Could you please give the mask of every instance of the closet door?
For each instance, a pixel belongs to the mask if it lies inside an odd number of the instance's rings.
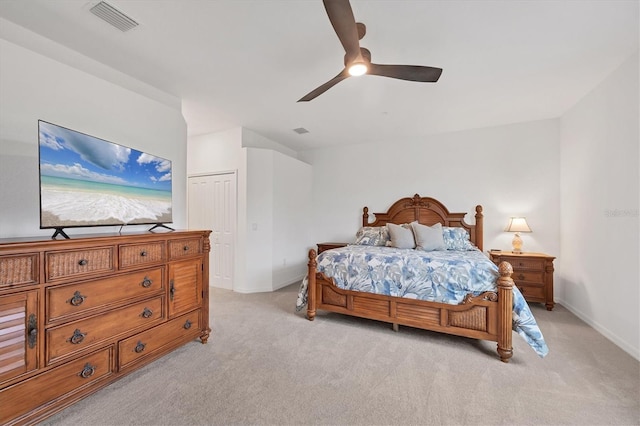
[[[188,229],[208,229],[213,230],[210,239],[211,243],[210,262],[210,286],[233,290],[234,257],[236,228],[236,204],[237,200],[236,183],[236,172],[196,176],[188,177]]]

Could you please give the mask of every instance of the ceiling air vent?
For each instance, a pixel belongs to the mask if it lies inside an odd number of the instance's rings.
[[[103,1],[101,1],[90,9],[90,12],[115,27],[124,32],[134,28],[139,25],[136,21],[124,14],[114,7]]]
[[[310,132],[306,129],[302,127],[298,128],[292,130],[298,134],[303,134],[308,133]]]

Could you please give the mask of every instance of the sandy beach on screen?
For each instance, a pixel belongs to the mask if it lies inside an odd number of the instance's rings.
[[[43,187],[41,195],[41,225],[45,227],[86,226],[92,225],[127,224],[158,222],[171,222],[171,202],[166,200],[147,197],[140,197],[77,191],[68,191]]]

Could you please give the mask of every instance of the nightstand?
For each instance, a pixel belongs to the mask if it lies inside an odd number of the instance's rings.
[[[324,251],[330,249],[343,247],[348,245],[348,243],[340,242],[325,242],[321,243],[318,243],[317,246],[318,249],[317,252],[318,255]]]
[[[555,257],[542,253],[537,253],[525,252],[518,254],[507,251],[495,252],[493,251],[488,253],[492,261],[497,265],[502,261],[507,261],[512,265],[513,269],[512,279],[527,301],[543,303],[550,312],[554,308],[553,287],[553,275],[554,269],[553,262]]]

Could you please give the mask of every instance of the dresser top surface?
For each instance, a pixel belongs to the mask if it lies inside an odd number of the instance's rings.
[[[153,232],[145,231],[126,233],[99,233],[93,234],[71,235],[69,239],[54,239],[43,236],[26,237],[4,238],[0,239],[0,247],[10,247],[19,246],[25,244],[52,244],[61,245],[92,242],[108,244],[119,242],[130,239],[134,239],[140,241],[170,239],[176,239],[199,235],[204,232],[207,236],[211,231],[207,230],[177,230],[175,231],[167,231]]]

